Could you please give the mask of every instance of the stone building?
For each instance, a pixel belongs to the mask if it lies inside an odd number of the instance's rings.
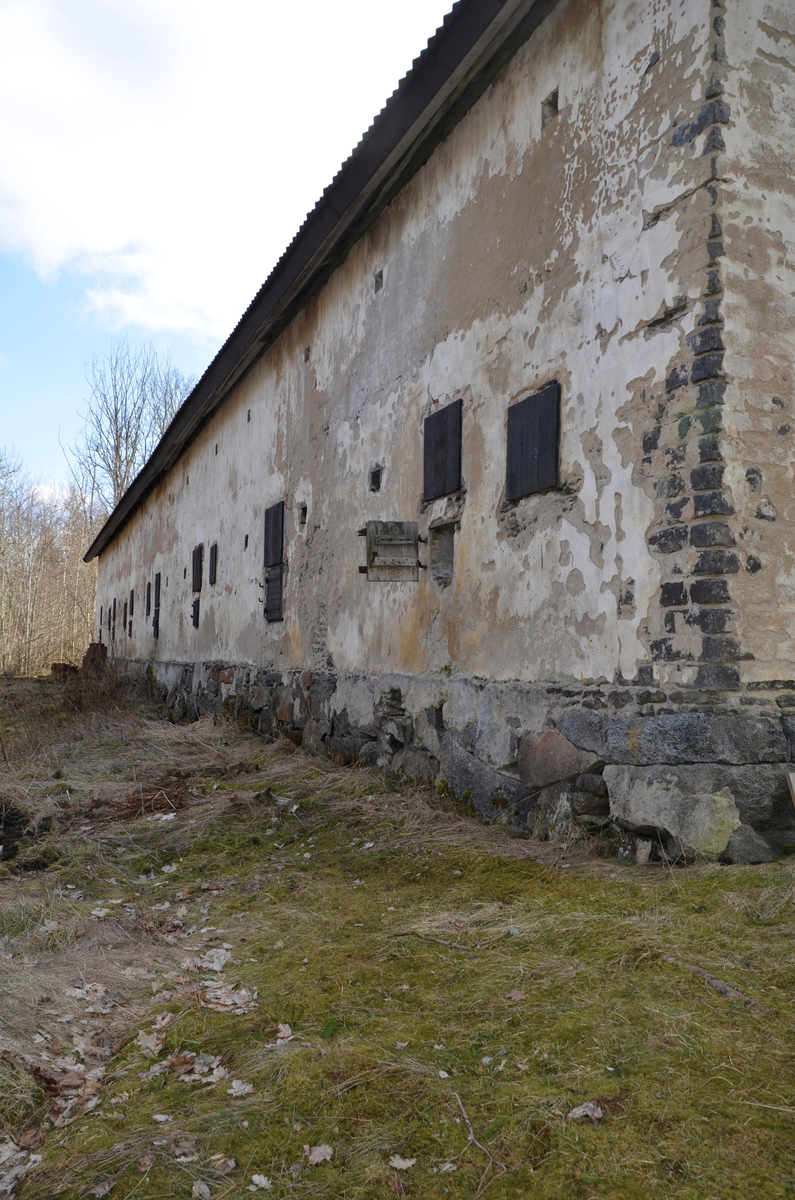
[[[446,783],[483,812],[545,829],[572,811],[598,826],[607,803],[624,828],[713,856],[755,859],[795,844],[786,772],[795,752],[795,503],[793,492],[795,305],[795,6],[777,0],[460,0],[307,219],[86,555],[99,558],[97,624],[114,657],[149,666],[181,712],[249,711],[263,733],[282,731],[315,750]]]

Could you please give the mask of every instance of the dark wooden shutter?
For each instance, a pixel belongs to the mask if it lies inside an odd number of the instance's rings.
[[[284,502],[280,501],[266,510],[265,515],[264,546],[264,563],[266,570],[265,616],[268,621],[283,621],[284,539]]]
[[[130,589],[129,606],[129,616],[133,618],[134,612],[134,589]]]
[[[210,548],[209,563],[209,585],[215,585],[217,577],[217,570],[218,548],[217,543],[213,543]]]
[[[112,606],[112,625],[111,632],[112,640],[116,641],[115,640],[116,614],[116,599],[114,598]]]
[[[203,551],[203,543],[194,548],[192,555],[192,592],[200,592],[202,587]]]
[[[283,560],[284,520],[284,502],[281,501],[265,510],[264,566],[268,568],[281,564]]]
[[[459,399],[428,417],[424,424],[424,500],[430,500],[459,490],[461,486],[461,457],[463,400]]]
[[[197,596],[192,605],[192,623],[194,628],[199,628],[199,622],[200,598]]]
[[[159,625],[160,607],[161,585],[161,574],[156,572],[155,577],[154,597],[153,628],[153,635],[156,639],[159,638]]]
[[[146,585],[145,614],[148,618],[151,614],[151,581],[148,581]]]
[[[268,622],[277,622],[283,620],[283,587],[284,567],[283,563],[270,565],[267,569],[266,588],[266,608],[265,615]]]
[[[123,606],[123,619],[122,623],[126,630],[128,618],[128,605],[126,601]]]
[[[557,486],[558,472],[560,385],[554,382],[539,392],[508,408],[507,433],[507,454],[506,499],[510,501]]]

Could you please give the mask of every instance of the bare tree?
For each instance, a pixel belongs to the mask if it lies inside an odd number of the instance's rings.
[[[160,356],[151,343],[130,345],[125,338],[113,342],[105,359],[94,357],[86,375],[89,391],[83,428],[76,442],[67,452],[74,482],[88,501],[92,518],[98,505],[108,514],[116,506],[152,452],[195,382],[173,367],[168,355]]]
[[[75,486],[59,490],[44,488],[27,475],[18,457],[0,448],[0,671],[26,675],[47,670],[52,661],[78,662],[93,634],[96,575],[95,565],[82,562],[85,548],[97,533],[103,513],[90,518],[90,504]]]

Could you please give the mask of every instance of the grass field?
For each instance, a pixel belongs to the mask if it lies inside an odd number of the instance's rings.
[[[171,724],[142,697],[89,714],[65,710],[50,681],[0,682],[0,805],[32,822],[15,856],[0,867],[0,1188],[27,1197],[303,1197],[585,1200],[589,1197],[774,1197],[795,1193],[794,877],[791,861],[750,868],[629,866],[572,846],[521,840],[451,809],[444,797],[303,755],[287,741],[270,745],[229,723]]]

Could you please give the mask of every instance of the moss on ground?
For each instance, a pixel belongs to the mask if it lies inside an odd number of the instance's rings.
[[[8,1006],[25,957],[58,978],[79,982],[82,947],[84,980],[101,978],[102,962],[125,949],[148,979],[123,985],[110,1016],[48,1022],[65,1055],[79,1023],[116,1022],[95,1105],[60,1128],[43,1129],[42,1162],[26,1175],[24,1196],[189,1197],[199,1181],[215,1199],[243,1200],[257,1175],[268,1179],[272,1197],[420,1198],[582,1200],[595,1196],[712,1198],[784,1196],[795,1190],[793,1036],[793,870],[786,862],[756,868],[702,867],[674,871],[556,853],[445,810],[434,793],[398,788],[361,769],[338,770],[225,725],[172,726],[153,720],[94,736],[80,718],[80,768],[63,772],[82,797],[113,779],[122,793],[140,780],[143,755],[154,778],[189,777],[184,807],[118,823],[73,817],[59,835],[61,858],[46,870],[0,879],[0,925],[6,955],[2,985]],[[151,1072],[153,1066],[186,1053],[211,1055],[229,1074],[213,1085]],[[238,1016],[201,1007],[202,979],[257,990],[257,1007]],[[41,1097],[23,1087],[17,1070],[14,1098],[0,1103],[7,1129],[41,1116]],[[682,963],[702,967],[757,1003],[752,1007],[718,993]],[[225,949],[230,956],[221,972],[182,965],[192,956]],[[39,998],[30,998],[30,1019],[17,1016],[16,1037],[45,1020]],[[149,1058],[134,1037],[161,1028],[160,1053]],[[571,1110],[597,1100],[602,1119],[569,1120]],[[332,1159],[311,1166],[304,1147],[331,1146]],[[42,805],[63,804],[64,795],[43,797],[51,773],[41,772]],[[254,1086],[250,1095],[230,1096],[233,1079]],[[108,772],[107,753],[124,766],[121,778]]]

